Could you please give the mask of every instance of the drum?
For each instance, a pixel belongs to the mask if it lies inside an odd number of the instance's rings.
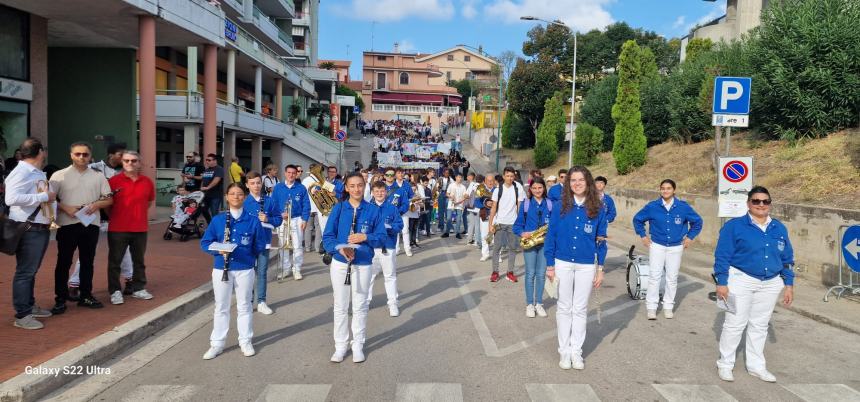
[[[628,263],[627,270],[627,287],[628,293],[633,300],[644,300],[646,296],[649,283],[650,264],[647,258],[642,256],[634,256],[632,260]],[[660,299],[666,285],[665,274],[662,278],[660,286]]]

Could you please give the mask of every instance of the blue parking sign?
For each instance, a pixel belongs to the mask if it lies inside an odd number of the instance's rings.
[[[713,104],[713,114],[729,114],[746,115],[750,113],[751,77],[715,77]]]

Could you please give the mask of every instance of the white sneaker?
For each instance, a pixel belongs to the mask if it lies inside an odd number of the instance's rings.
[[[408,257],[412,257],[413,255],[413,254],[411,250],[407,250],[406,253],[406,254]]]
[[[526,317],[530,318],[534,318],[536,315],[534,305],[529,304],[526,308]]]
[[[544,308],[543,308],[542,304],[536,304],[535,306],[535,310],[538,316],[541,317],[547,317],[548,315]]]
[[[330,361],[335,363],[339,363],[343,361],[345,356],[347,352],[346,350],[336,350],[332,356],[331,355]]]
[[[765,369],[765,370],[756,371],[750,370],[748,370],[748,373],[752,376],[756,377],[766,382],[776,382],[776,377],[771,373]]]
[[[116,291],[111,294],[110,300],[111,304],[116,305],[122,304],[124,303],[124,299],[122,294],[121,291]]]
[[[244,356],[248,357],[253,356],[255,355],[255,351],[252,344],[250,343],[240,344],[240,348]]]
[[[400,314],[399,307],[396,305],[389,305],[389,313],[390,317],[398,317]]]
[[[213,359],[222,353],[223,349],[219,347],[213,347],[215,346],[211,347],[204,353],[203,358],[205,360],[209,360]]]
[[[143,289],[142,290],[136,291],[132,293],[132,297],[144,300],[149,300],[153,298],[153,295],[148,292],[147,290]]]
[[[481,262],[488,261],[490,258],[490,256],[482,256],[480,259]]]
[[[293,270],[293,275],[295,280],[298,281],[303,279],[303,277],[300,271],[298,270]]]
[[[585,367],[584,362],[582,358],[578,356],[574,356],[573,358],[572,356],[572,362],[571,364],[573,369],[580,370],[584,370]]]
[[[664,317],[667,319],[673,319],[674,316],[673,311],[674,310],[669,309],[665,309],[663,310],[664,314]]]
[[[656,310],[647,310],[647,319],[650,320],[655,320],[657,319]]]
[[[732,369],[722,368],[718,368],[718,375],[721,380],[729,382],[733,382],[734,380]]]
[[[260,302],[257,307],[257,311],[265,315],[269,315],[273,314],[273,312],[271,308],[267,306],[268,305],[264,302]]]
[[[564,370],[570,370],[572,367],[571,359],[569,355],[562,354],[559,363],[559,367]]]
[[[359,346],[355,345],[352,348],[353,362],[356,363],[360,363],[365,361],[366,360],[365,356],[363,352],[363,345]]]

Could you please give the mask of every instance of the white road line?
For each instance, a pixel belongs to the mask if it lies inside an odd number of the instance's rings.
[[[590,386],[586,384],[526,384],[525,386],[531,401],[536,402],[600,402],[599,398]]]
[[[461,385],[456,383],[404,383],[397,385],[396,400],[400,402],[462,402],[463,400]]]
[[[331,384],[269,384],[255,401],[260,402],[322,402],[326,401],[331,388]]]
[[[714,385],[669,384],[653,384],[652,387],[656,389],[667,401],[672,402],[730,402],[737,400],[727,393],[718,386]]]
[[[860,401],[860,393],[844,384],[795,384],[791,385],[783,385],[784,388],[796,395],[805,401],[810,402],[855,402]]]
[[[130,393],[122,399],[122,401],[135,402],[178,402],[191,401],[197,390],[197,386],[189,385],[142,385],[137,387]]]

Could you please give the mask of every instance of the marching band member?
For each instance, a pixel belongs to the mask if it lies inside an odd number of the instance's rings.
[[[410,198],[404,189],[396,181],[394,169],[386,169],[384,176],[384,182],[386,186],[387,197],[391,205],[392,205],[397,209],[402,221],[405,219],[402,216],[408,212],[409,202]],[[402,245],[408,256],[412,256],[411,248],[407,245]],[[398,238],[397,248],[395,249],[395,253],[398,251],[402,244]]]
[[[487,261],[490,257],[490,245],[487,240],[487,236],[489,233],[489,216],[492,208],[493,202],[491,198],[481,198],[476,201],[476,205],[480,205],[479,218],[480,222],[481,257],[480,261]],[[496,187],[495,173],[488,173],[484,179],[484,184],[491,195],[495,191]]]
[[[547,191],[547,198],[554,202],[559,203],[561,202],[563,188],[566,181],[567,174],[567,170],[561,168],[558,172],[557,184],[550,187]]]
[[[553,208],[544,246],[545,259],[548,265],[546,275],[551,281],[558,274],[558,299],[556,316],[560,358],[559,365],[562,369],[584,369],[582,349],[586,333],[587,307],[592,288],[597,289],[603,281],[603,269],[605,254],[598,251],[598,242],[605,241],[607,225],[605,212],[594,184],[590,171],[584,167],[574,166],[568,172],[561,198],[561,204]]]
[[[243,209],[252,216],[256,217],[263,224],[263,229],[267,237],[266,248],[257,256],[255,268],[256,276],[256,285],[255,290],[257,311],[265,315],[269,315],[273,313],[272,309],[266,305],[267,283],[267,276],[269,261],[269,249],[271,245],[271,240],[272,234],[270,221],[280,221],[279,217],[269,217],[265,211],[271,210],[270,206],[271,198],[267,197],[261,175],[254,171],[246,173],[247,187],[251,196],[245,198]]]
[[[321,233],[324,228],[325,218],[321,214],[315,202],[311,200],[310,205],[310,216],[303,234],[305,243],[304,248],[304,252],[310,252],[316,248],[320,248],[318,251],[322,252],[322,248],[312,243],[315,239],[316,243],[321,243]],[[318,190],[315,186],[316,180],[313,175],[308,174],[303,180],[297,172],[297,177],[310,194],[314,194]],[[320,165],[316,163],[309,164],[309,171],[312,172]],[[289,270],[284,274],[289,275]]]
[[[407,212],[404,216],[408,218],[408,229],[410,244],[411,247],[420,248],[418,241],[418,227],[422,211],[423,211],[424,203],[418,191],[417,178],[415,178],[413,182],[413,176],[407,175],[406,180],[406,184],[410,186],[411,190],[416,201],[411,201]]]
[[[720,358],[717,362],[719,377],[725,381],[733,381],[733,370],[737,347],[746,328],[746,367],[749,374],[767,382],[775,382],[777,378],[767,370],[763,351],[767,338],[769,322],[780,293],[784,289],[783,304],[789,306],[793,300],[794,273],[792,267],[794,263],[793,250],[787,230],[783,223],[770,216],[771,199],[767,188],[755,185],[748,194],[747,206],[750,213],[727,221],[720,231],[715,253],[714,273],[717,297],[734,306],[734,311],[726,312],[719,341]]]
[[[524,239],[530,238],[533,232],[543,226],[548,225],[553,205],[552,201],[545,198],[546,190],[545,184],[542,178],[535,176],[530,187],[530,195],[521,205],[513,229],[514,234]],[[546,271],[547,266],[542,243],[524,251],[525,271],[526,317],[533,318],[537,315],[546,318],[547,314],[542,305]]]
[[[230,323],[231,294],[235,290],[237,305],[237,327],[239,335],[238,340],[241,351],[246,356],[253,356],[255,351],[251,342],[253,337],[252,316],[252,296],[255,280],[254,268],[258,255],[265,250],[270,237],[263,228],[256,216],[243,209],[246,195],[240,183],[232,183],[227,188],[226,198],[229,210],[214,217],[202,237],[200,244],[203,251],[214,256],[214,268],[212,274],[212,280],[215,303],[213,328],[210,338],[210,347],[202,357],[206,360],[213,359],[223,351]],[[209,250],[211,244],[216,243],[233,243],[237,247],[231,252]]]
[[[525,192],[520,183],[514,181],[517,172],[511,167],[504,167],[504,181],[492,194],[493,205],[488,222],[489,232],[494,234],[492,253],[492,266],[493,272],[489,281],[496,283],[499,279],[499,267],[502,247],[506,245],[508,252],[508,270],[506,278],[513,283],[518,281],[514,271],[516,252],[519,247],[519,240],[513,235],[512,226],[515,221],[520,203],[525,199]]]
[[[410,218],[409,215],[410,200],[414,197],[414,192],[412,189],[410,181],[404,179],[404,172],[402,168],[398,167],[395,171],[396,180],[395,181],[400,191],[401,196],[400,203],[398,206],[401,212],[401,218],[403,223],[403,227],[401,232],[402,238],[402,244],[407,256],[412,257],[413,255],[411,248],[412,244],[410,240],[409,223]]]
[[[420,212],[418,230],[419,232],[423,228],[425,237],[429,237],[431,235],[430,214],[433,208],[433,201],[431,198],[432,192],[432,188],[429,183],[427,176],[421,176],[419,179],[419,184],[417,187],[416,192],[421,198],[424,206]]]
[[[384,182],[375,182],[372,186],[373,199],[371,203],[379,208],[386,234],[379,247],[375,247],[372,263],[372,269],[368,289],[367,300],[369,305],[372,299],[374,280],[377,274],[382,272],[384,276],[384,282],[390,317],[399,317],[399,309],[397,300],[396,271],[396,248],[399,234],[402,229],[403,222],[400,218],[397,208],[391,204],[390,199],[386,197],[386,186]]]
[[[284,220],[291,219],[290,226],[293,246],[292,253],[292,262],[290,262],[290,253],[284,253],[286,259],[280,262],[282,269],[278,276],[279,281],[284,278],[292,265],[292,273],[296,281],[302,279],[301,270],[303,259],[303,251],[302,242],[306,223],[310,216],[310,205],[309,196],[306,188],[296,181],[297,173],[297,166],[289,164],[285,168],[285,181],[276,185],[271,196],[271,202],[266,212],[268,216],[278,215]],[[287,215],[287,202],[291,204],[291,215]],[[273,220],[272,224],[278,226],[286,223]],[[286,239],[280,239],[281,243]]]
[[[649,247],[649,281],[646,299],[647,319],[655,321],[659,299],[660,287],[665,269],[666,287],[663,299],[664,318],[670,319],[674,318],[673,309],[678,277],[683,251],[702,230],[702,219],[689,204],[675,197],[675,181],[665,178],[660,185],[661,198],[648,203],[633,217],[633,225],[636,233],[640,236],[645,247]],[[645,223],[649,223],[650,238],[646,235]]]
[[[335,351],[330,360],[334,362],[342,362],[347,352],[350,336],[348,310],[351,299],[352,307],[352,345],[353,361],[357,363],[366,360],[362,349],[366,338],[366,323],[368,307],[367,297],[370,281],[372,260],[374,256],[374,248],[379,247],[387,234],[379,208],[363,200],[364,181],[360,174],[354,173],[346,177],[346,188],[349,198],[335,206],[330,215],[323,236],[325,250],[334,256],[331,265],[330,275],[333,291],[333,314]]]

